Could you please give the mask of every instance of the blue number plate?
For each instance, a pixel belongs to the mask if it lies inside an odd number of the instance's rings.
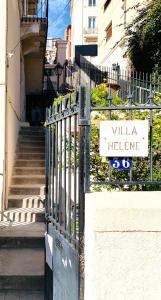
[[[110,162],[110,164],[114,169],[119,170],[128,170],[132,168],[132,159],[111,159]]]

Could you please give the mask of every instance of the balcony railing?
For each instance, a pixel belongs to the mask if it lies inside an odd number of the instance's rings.
[[[89,35],[97,35],[98,33],[98,28],[90,28],[86,27],[88,28],[84,28],[83,33]]]
[[[29,22],[40,21],[44,22],[47,21],[48,17],[48,0],[22,0],[22,7],[23,11],[22,14],[22,21],[25,22]]]

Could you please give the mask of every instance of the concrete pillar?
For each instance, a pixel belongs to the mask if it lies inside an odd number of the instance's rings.
[[[161,192],[104,192],[102,193],[92,193],[86,195],[85,224],[85,300],[144,300],[161,300]]]

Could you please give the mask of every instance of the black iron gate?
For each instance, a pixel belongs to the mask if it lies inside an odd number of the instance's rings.
[[[107,89],[107,94],[102,100],[98,98],[98,102],[91,98],[91,93],[90,89],[81,87],[79,93],[70,94],[58,103],[47,109],[46,122],[46,211],[47,232],[53,237],[53,268],[49,277],[53,279],[48,290],[48,295],[50,294],[49,290],[52,290],[51,295],[45,299],[64,300],[83,300],[84,254],[84,224],[85,192],[102,190],[143,190],[161,190],[161,145],[159,136],[161,136],[161,104],[160,93],[154,93],[151,88],[147,93],[145,101],[142,105],[133,100],[133,94],[130,87],[126,99],[119,98],[114,94],[113,96],[111,89]],[[148,157],[133,157],[133,166],[131,169],[117,170],[110,165],[111,158],[102,158],[99,154],[99,123],[103,120],[147,120],[149,132],[148,135]]]
[[[85,96],[85,89],[81,88],[79,93],[70,94],[57,104],[48,109],[47,108],[46,123],[46,211],[47,231],[53,238],[53,288],[53,296],[49,299],[64,300],[72,300],[83,299],[81,293],[83,290],[83,244],[84,218],[85,177],[84,166],[85,136],[85,128],[87,124],[84,114]]]

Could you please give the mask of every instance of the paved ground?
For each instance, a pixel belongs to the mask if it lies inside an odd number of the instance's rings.
[[[0,300],[44,300],[44,294],[41,292],[25,291],[27,292],[23,291],[11,291],[9,292],[0,292]]]

